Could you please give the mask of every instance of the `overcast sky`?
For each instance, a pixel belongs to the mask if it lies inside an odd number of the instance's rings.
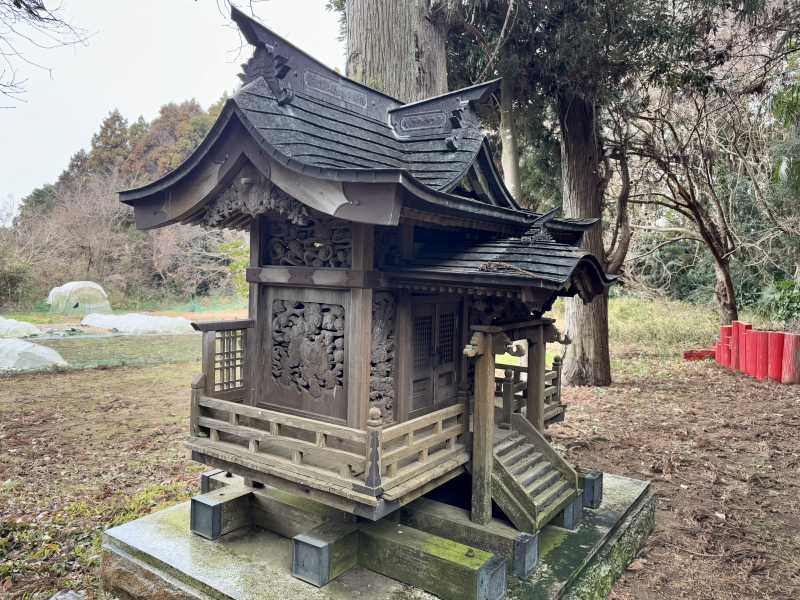
[[[0,105],[13,107],[0,109],[0,200],[11,194],[17,201],[39,185],[54,181],[76,151],[88,146],[102,119],[115,107],[132,123],[140,114],[149,120],[156,116],[161,104],[195,98],[205,108],[236,87],[239,65],[251,56],[249,45],[240,50],[240,39],[222,0],[62,0],[63,16],[90,36],[85,44],[49,50],[21,47],[31,59],[52,69],[52,73],[25,65],[26,91],[20,103],[0,98]],[[325,10],[325,0],[264,0],[253,4],[256,17],[272,29],[329,66],[344,71],[344,46],[338,39],[337,16]],[[239,0],[239,6],[250,4]]]

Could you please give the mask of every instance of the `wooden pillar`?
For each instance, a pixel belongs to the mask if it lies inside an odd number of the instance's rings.
[[[345,316],[349,331],[347,347],[347,394],[348,398],[347,421],[348,426],[365,430],[368,414],[370,369],[371,361],[371,339],[373,290],[366,288],[351,288],[349,314]],[[352,227],[352,255],[351,266],[352,270],[368,271],[374,269],[374,226],[354,223]]]
[[[259,392],[259,379],[258,375],[262,369],[262,361],[260,355],[260,349],[261,331],[255,328],[246,333],[245,345],[246,379],[249,388],[245,402],[251,405],[256,405]],[[262,217],[256,217],[250,223],[250,267],[260,267],[262,263],[262,249],[264,245],[266,234],[266,220]],[[256,328],[259,326],[258,313],[260,284],[250,282],[249,287],[248,317],[254,321]]]
[[[475,369],[475,395],[472,440],[472,487],[471,520],[483,526],[490,522],[492,505],[491,484],[493,453],[495,377],[495,360],[493,348],[493,335],[489,333],[477,333],[472,336],[471,343],[465,349],[465,355],[477,357]]]
[[[527,418],[540,433],[544,431],[545,364],[546,353],[542,326],[537,326],[528,341],[528,355],[526,396]]]

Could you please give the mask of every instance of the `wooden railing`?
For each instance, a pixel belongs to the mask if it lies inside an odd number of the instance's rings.
[[[234,456],[236,464],[256,465],[256,470],[279,477],[283,476],[335,494],[350,490],[364,496],[395,498],[420,489],[428,482],[453,472],[469,459],[463,440],[468,428],[463,402],[384,429],[380,421],[368,421],[367,430],[362,430],[254,406],[251,398],[247,358],[247,337],[253,326],[253,320],[193,323],[195,329],[203,332],[203,372],[193,381],[189,447],[194,451]]]
[[[253,320],[239,320],[235,321],[205,322],[191,323],[194,329],[203,333],[202,350],[202,362],[204,388],[207,394],[229,398],[243,395],[249,390],[247,356],[247,335],[254,325]]]
[[[315,477],[339,483],[362,483],[367,465],[367,432],[333,424],[201,395],[196,404],[196,437],[208,437],[211,442],[240,451],[246,450],[252,458],[261,459],[267,458],[274,462]]]
[[[495,395],[503,398],[503,408],[499,423],[504,424],[510,424],[511,413],[518,412],[525,403],[525,391],[527,387],[527,379],[522,379],[522,373],[527,373],[527,366],[497,364],[495,383]],[[544,399],[546,418],[551,418],[558,411],[561,404],[561,360],[558,356],[553,358],[553,369],[545,372],[545,382]],[[502,371],[502,376],[497,375],[497,371]]]
[[[419,475],[464,449],[461,439],[465,432],[467,425],[464,418],[464,405],[459,403],[454,405],[384,429],[380,433],[380,441],[382,472],[382,487],[387,489],[400,484]]]

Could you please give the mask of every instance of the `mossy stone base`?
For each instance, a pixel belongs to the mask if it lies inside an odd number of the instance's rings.
[[[292,540],[261,529],[241,529],[212,542],[192,534],[189,529],[189,503],[185,502],[107,531],[104,535],[102,576],[105,588],[124,600],[267,600],[368,598],[372,599],[413,600],[432,599],[431,595],[360,567],[352,568],[321,589],[291,576]],[[574,532],[551,526],[540,532],[541,540],[539,565],[526,580],[509,578],[509,598],[589,600],[605,598],[654,526],[655,505],[648,483],[605,474],[603,504],[596,510],[585,509],[583,521]]]

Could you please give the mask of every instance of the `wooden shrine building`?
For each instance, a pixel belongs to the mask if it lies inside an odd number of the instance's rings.
[[[561,416],[559,373],[545,366],[545,345],[560,336],[545,315],[558,297],[579,296],[588,303],[611,283],[596,258],[579,247],[583,234],[594,222],[523,210],[505,189],[480,126],[479,109],[499,88],[496,80],[407,105],[330,70],[235,8],[232,15],[255,53],[243,67],[242,88],[228,101],[206,138],[182,165],[156,182],[120,193],[121,200],[134,208],[137,226],[146,229],[181,223],[245,230],[250,233],[249,319],[240,321],[195,324],[203,333],[203,372],[193,383],[189,447],[195,460],[241,475],[249,481],[301,494],[337,509],[374,521],[467,471],[472,477],[472,521],[488,523],[493,499],[517,529],[535,533],[581,495],[576,471],[553,450],[542,433],[547,422]],[[527,365],[496,365],[495,355],[521,355],[527,340]]]

